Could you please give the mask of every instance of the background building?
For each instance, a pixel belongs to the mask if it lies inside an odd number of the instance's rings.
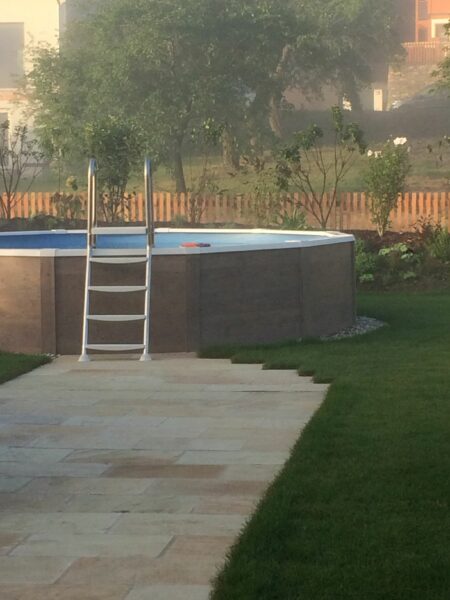
[[[437,40],[445,38],[445,25],[449,22],[450,16],[450,0],[416,0],[416,34],[415,41],[422,42],[433,40]]]
[[[416,4],[417,0],[396,0],[398,17],[399,17],[399,34],[402,42],[412,42],[416,41]]]
[[[429,88],[436,82],[433,74],[448,51],[450,44],[446,37],[445,25],[449,23],[450,17],[450,0],[413,0],[412,4],[409,0],[399,0],[403,24],[402,39],[405,51],[404,61],[391,67],[389,71],[388,88],[388,106],[393,107],[401,105],[414,99],[417,95],[422,96],[427,94]],[[414,24],[414,35],[411,40],[411,19],[412,15]]]
[[[27,61],[27,46],[39,43],[57,44],[59,29],[59,6],[57,0],[0,0],[0,122],[9,119],[13,125],[21,116],[23,106],[17,93],[17,89],[26,69]]]
[[[426,89],[434,82],[433,73],[445,55],[450,43],[445,37],[445,25],[450,21],[450,0],[395,0],[398,14],[398,32],[404,48],[404,58],[391,66],[380,62],[372,65],[372,84],[361,91],[360,98],[363,109],[367,111],[384,111],[405,101]],[[313,110],[325,110],[331,105],[342,101],[335,89],[326,88],[322,98],[308,98],[298,90],[289,90],[286,94],[286,98],[296,109]]]

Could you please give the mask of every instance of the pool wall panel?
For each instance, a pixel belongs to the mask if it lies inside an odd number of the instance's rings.
[[[187,351],[193,349],[190,345],[197,335],[188,336],[189,308],[194,303],[192,299],[196,289],[190,275],[193,265],[187,264],[187,256],[156,256],[153,258],[152,313],[160,317],[152,319],[151,335],[153,342],[153,351],[160,352]],[[70,258],[60,257],[56,259],[57,301],[57,336],[56,351],[60,354],[77,354],[81,346],[83,295],[85,272],[85,260],[80,257]],[[144,310],[144,293],[114,294],[97,293],[91,294],[91,314],[142,314]],[[143,327],[141,322],[126,323],[90,323],[90,343],[142,343]],[[146,275],[141,265],[116,266],[95,265],[93,270],[94,282],[98,285],[123,285],[142,284]],[[190,329],[195,330],[195,324],[190,322]]]
[[[86,261],[79,257],[57,257],[55,260],[55,296],[56,318],[56,342],[55,353],[62,354],[76,354],[80,350],[75,350],[76,346],[81,347],[82,323],[82,314],[84,298],[84,289],[85,267]]]
[[[311,247],[301,251],[302,274],[301,279],[302,291],[301,336],[305,338],[331,334],[335,333],[344,328],[351,326],[356,318],[354,265],[353,243]]]
[[[54,354],[56,346],[57,327],[56,318],[57,316],[56,303],[55,258],[51,257],[40,259],[40,288],[41,310],[41,351],[45,353]]]
[[[331,245],[252,251],[171,255],[154,255],[153,263],[151,335],[153,352],[191,352],[210,345],[264,343],[335,333],[355,321],[354,243],[339,243]],[[0,256],[0,349],[8,351],[78,354],[81,347],[82,317],[86,260],[82,257],[32,257]],[[143,312],[143,294],[99,294],[93,294],[91,313],[122,314]],[[91,343],[142,342],[142,322],[121,324],[91,324]],[[95,284],[140,284],[145,276],[141,265],[95,265]]]
[[[296,249],[258,252],[247,251],[228,254],[206,254],[201,256],[201,268],[199,298],[201,309],[201,331],[200,346],[205,347],[216,344],[247,344],[271,342],[275,339],[297,339],[300,334],[301,277],[300,268],[300,251]]]
[[[0,257],[0,317],[1,321],[0,336],[0,349],[4,351],[34,353],[51,352],[54,347],[54,319],[55,309],[52,301],[54,287],[51,274],[53,267],[53,259],[47,258],[10,256],[12,257]]]

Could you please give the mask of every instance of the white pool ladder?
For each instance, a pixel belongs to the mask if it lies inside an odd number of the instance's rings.
[[[89,166],[87,210],[87,253],[83,319],[82,350],[79,362],[86,362],[90,360],[89,350],[103,353],[114,352],[142,351],[141,361],[151,361],[150,350],[150,313],[152,252],[154,244],[152,165],[149,159],[145,159],[145,188],[144,201],[145,227],[97,227],[97,165],[95,159],[91,159]],[[89,325],[91,321],[112,322],[120,322],[143,321],[143,339],[142,344],[98,344],[90,343],[89,336]],[[144,314],[110,315],[106,314],[96,315],[90,313],[91,293],[121,294],[130,292],[140,292],[145,293],[144,307]],[[142,285],[129,285],[99,286],[92,281],[92,263],[110,264],[113,269],[115,265],[146,263],[145,280]],[[103,235],[146,235],[146,249],[129,251],[108,251],[97,247],[96,243],[97,237]]]

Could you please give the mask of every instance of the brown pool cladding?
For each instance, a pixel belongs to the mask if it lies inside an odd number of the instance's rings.
[[[332,334],[352,324],[355,318],[354,244],[350,242],[283,249],[249,250],[230,252],[154,255],[152,270],[152,289],[151,348],[153,352],[189,352],[217,344],[249,344],[266,343]],[[47,256],[43,252],[41,256],[0,255],[0,349],[4,351],[64,354],[78,354],[81,349],[82,317],[85,269],[86,262],[84,256]],[[142,322],[121,323],[94,323],[90,325],[92,343],[140,343],[142,339]],[[93,295],[92,314],[138,314],[143,312],[144,295],[140,293],[122,294],[120,298],[99,292]],[[130,284],[142,281],[144,265],[118,265],[114,267],[96,264],[95,279],[97,285]]]

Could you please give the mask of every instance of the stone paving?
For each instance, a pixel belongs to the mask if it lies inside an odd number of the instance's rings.
[[[0,387],[0,600],[207,600],[210,581],[223,562],[225,554],[271,480],[281,468],[302,429],[322,402],[326,389],[291,371],[265,371],[256,365],[233,365],[227,360],[201,360],[188,356],[157,357],[151,364],[119,360],[80,364],[68,356]]]

